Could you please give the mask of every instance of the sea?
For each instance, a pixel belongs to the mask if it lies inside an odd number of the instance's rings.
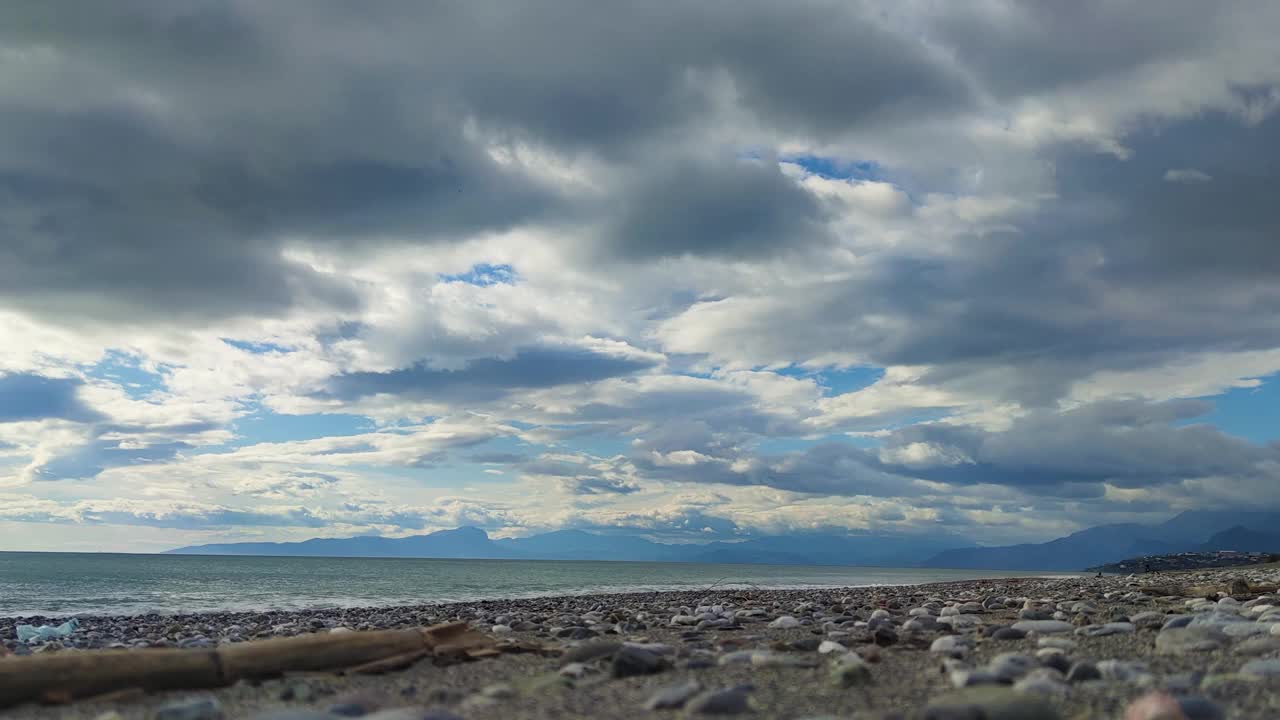
[[[747,565],[601,561],[560,561],[227,556],[0,552],[0,617],[38,616],[178,614],[237,610],[300,610],[320,608],[430,604],[506,598],[647,591],[749,588],[808,588],[916,584],[980,578],[1061,575],[1054,573],[860,567]]]

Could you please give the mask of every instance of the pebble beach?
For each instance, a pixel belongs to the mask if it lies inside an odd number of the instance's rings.
[[[1273,565],[1126,576],[980,580],[927,585],[798,590],[728,589],[541,598],[382,608],[124,617],[84,615],[66,638],[18,640],[18,625],[59,625],[66,617],[0,619],[0,639],[8,659],[25,654],[161,647],[201,648],[271,637],[425,626],[459,619],[498,639],[519,640],[542,650],[440,667],[426,659],[400,671],[377,675],[307,674],[207,691],[131,694],[58,706],[27,705],[0,711],[5,717],[176,720],[331,720],[348,717],[394,720],[717,717],[990,719],[1117,718],[1136,720],[1280,718],[1280,571]]]

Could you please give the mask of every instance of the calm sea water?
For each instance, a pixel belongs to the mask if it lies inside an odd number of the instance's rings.
[[[0,553],[0,616],[40,615],[178,613],[238,609],[293,609],[435,603],[485,599],[654,590],[701,589],[712,586],[790,588],[923,583],[977,578],[1043,575],[996,571],[576,561],[249,557],[54,553]]]

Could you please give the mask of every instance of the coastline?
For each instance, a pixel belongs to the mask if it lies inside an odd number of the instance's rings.
[[[1139,590],[1154,585],[1186,591],[1237,580],[1268,588],[1280,581],[1280,568],[1235,568],[1138,576],[1004,578],[914,585],[787,589],[711,589],[600,595],[566,595],[429,605],[134,617],[85,615],[67,645],[201,647],[303,633],[411,627],[461,619],[492,635],[539,643],[557,652],[515,655],[442,668],[423,661],[403,671],[376,676],[313,675],[201,692],[173,692],[122,701],[11,709],[13,716],[94,718],[111,711],[123,718],[151,718],[163,705],[213,697],[224,718],[245,718],[285,709],[317,711],[353,704],[373,713],[375,708],[430,707],[463,718],[660,717],[689,711],[645,710],[657,692],[696,683],[700,692],[736,688],[757,718],[887,717],[919,711],[965,684],[1027,703],[1046,702],[1062,717],[1120,717],[1126,704],[1152,688],[1167,688],[1186,698],[1198,698],[1234,718],[1280,717],[1280,673],[1265,675],[1271,661],[1280,667],[1280,606],[1274,590],[1220,603],[1183,595],[1153,595]],[[1161,638],[1180,636],[1173,615],[1197,622],[1214,647],[1174,653]],[[1066,631],[1024,633],[1016,628],[1029,621],[1068,624]],[[634,654],[642,672],[617,677],[619,656]],[[15,618],[0,619],[0,639],[13,651]],[[37,646],[35,652],[81,652]]]
[[[610,594],[656,590],[695,590],[719,587],[822,588],[910,584],[969,580],[978,575],[1024,577],[1065,574],[1050,572],[839,566],[667,563],[642,561],[488,560],[416,558],[270,558],[254,556],[139,556],[67,554],[53,558],[0,554],[0,574],[10,590],[0,594],[0,617],[131,615],[186,615],[200,612],[382,607],[480,601],[498,598],[529,598],[566,594]],[[237,588],[236,593],[225,593],[222,588]]]

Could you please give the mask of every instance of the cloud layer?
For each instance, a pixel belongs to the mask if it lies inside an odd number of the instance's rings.
[[[30,4],[8,10],[0,27],[0,473],[1,521],[22,527],[24,547],[55,548],[69,524],[88,545],[117,527],[141,528],[136,550],[213,540],[411,532],[470,523],[507,535],[557,527],[632,528],[654,535],[724,538],[810,527],[966,535],[980,541],[1036,539],[1096,522],[1153,518],[1174,509],[1268,503],[1280,476],[1274,377],[1280,370],[1280,217],[1272,197],[1280,179],[1280,52],[1271,37],[1280,9],[1266,2],[1126,4],[755,2],[615,8],[569,0],[522,9],[209,0],[195,3]]]

